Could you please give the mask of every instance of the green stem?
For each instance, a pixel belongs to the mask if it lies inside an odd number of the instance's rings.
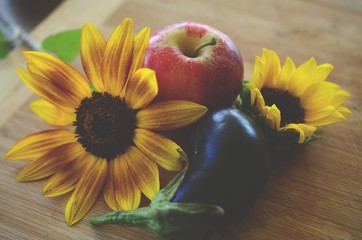
[[[217,43],[215,38],[213,37],[212,36],[211,40],[210,40],[207,42],[201,44],[194,48],[191,54],[192,57],[196,57],[201,49],[207,46],[217,45],[215,44]]]
[[[141,208],[136,211],[116,211],[101,215],[97,216],[91,216],[89,220],[90,223],[94,225],[107,224],[119,224],[123,226],[132,226],[145,227],[149,224],[150,214],[150,209],[148,208]]]
[[[179,240],[183,239],[194,240],[205,240],[216,239],[218,233],[215,227],[224,214],[224,211],[220,207],[212,205],[187,203],[188,204],[179,203],[165,202],[157,202],[147,207],[129,211],[115,211],[103,215],[90,217],[89,222],[94,225],[109,224],[118,224],[124,226],[130,226],[147,228],[156,234],[159,240]]]
[[[89,84],[89,85],[92,92],[93,93],[97,92],[96,88],[94,86],[90,81]]]
[[[90,223],[95,225],[106,224],[119,224],[123,226],[129,226],[144,227],[149,229],[156,234],[159,240],[179,240],[183,239],[194,240],[207,240],[216,239],[217,235],[217,231],[215,227],[219,221],[223,218],[224,214],[223,208],[213,205],[190,203],[184,203],[170,202],[178,188],[188,168],[188,163],[186,160],[186,165],[183,171],[178,174],[165,188],[158,192],[149,206],[131,211],[117,211],[98,216],[93,216],[89,218]]]

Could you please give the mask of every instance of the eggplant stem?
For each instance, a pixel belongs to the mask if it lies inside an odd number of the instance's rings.
[[[183,180],[184,176],[185,175],[187,171],[189,166],[189,162],[186,154],[180,149],[179,151],[181,155],[181,158],[185,161],[185,165],[182,171],[177,174],[167,185],[156,194],[152,200],[151,205],[161,202],[168,202],[172,199],[176,192],[179,186]]]
[[[91,216],[89,220],[90,223],[94,225],[109,224],[119,224],[123,226],[132,226],[145,227],[149,224],[150,214],[150,209],[148,208],[140,208],[140,209],[128,211],[115,211],[101,215],[97,216]]]
[[[94,225],[109,224],[118,224],[124,226],[133,226],[147,228],[156,234],[159,239],[184,239],[211,240],[216,234],[215,225],[224,215],[224,211],[221,207],[214,205],[191,203],[184,203],[170,202],[178,188],[188,168],[188,160],[184,169],[163,189],[157,193],[149,206],[130,211],[116,211],[97,216],[91,216],[89,222]]]

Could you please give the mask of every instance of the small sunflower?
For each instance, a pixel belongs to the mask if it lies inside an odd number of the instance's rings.
[[[28,61],[27,69],[18,69],[19,75],[26,85],[43,99],[31,103],[31,109],[49,124],[58,128],[29,135],[18,142],[6,153],[6,158],[13,160],[32,160],[18,173],[16,180],[23,182],[50,177],[41,191],[47,197],[57,196],[73,191],[65,209],[65,220],[69,226],[82,219],[95,203],[102,192],[105,200],[109,207],[114,210],[128,210],[139,208],[141,193],[150,199],[160,190],[158,165],[170,171],[177,171],[183,168],[184,153],[176,143],[154,132],[179,128],[194,122],[207,112],[206,107],[188,101],[174,101],[151,103],[159,91],[154,70],[142,68],[150,35],[150,28],[145,28],[134,38],[133,19],[126,18],[114,31],[107,42],[99,31],[90,22],[84,25],[81,35],[81,59],[88,81],[73,68],[50,54],[41,52],[24,52],[25,57]]]
[[[281,66],[279,57],[274,51],[263,49],[262,56],[256,56],[255,65],[251,81],[245,85],[250,89],[250,102],[265,119],[267,124],[270,128],[279,132],[288,132],[290,131],[299,133],[299,143],[303,143],[311,137],[315,132],[317,127],[342,121],[351,115],[351,111],[342,105],[351,95],[345,91],[340,89],[339,85],[326,81],[326,79],[333,69],[332,64],[325,64],[317,65],[316,61],[313,57],[298,67],[297,68],[291,58],[287,57],[283,66]]]

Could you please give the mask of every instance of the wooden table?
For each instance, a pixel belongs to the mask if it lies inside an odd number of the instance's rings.
[[[80,27],[87,21],[93,22],[106,36],[125,17],[133,17],[137,31],[148,25],[154,31],[162,26],[182,20],[198,21],[211,25],[229,35],[240,49],[245,63],[245,78],[250,80],[255,55],[260,55],[263,47],[275,50],[283,60],[290,55],[298,65],[313,55],[320,63],[331,62],[335,67],[328,80],[343,86],[353,96],[346,104],[354,113],[346,122],[319,129],[319,133],[323,138],[292,154],[273,159],[271,175],[266,190],[251,211],[239,221],[235,222],[223,230],[223,239],[362,239],[362,112],[360,104],[362,104],[362,2],[358,0],[244,0],[204,1],[186,0],[182,1],[164,0],[104,0],[100,1],[79,0],[64,2],[32,32],[32,36],[39,41],[53,33]],[[44,180],[27,183],[17,183],[15,179],[16,173],[27,163],[0,159],[0,239],[155,239],[149,231],[112,225],[93,227],[87,222],[87,218],[72,227],[68,227],[64,220],[64,207],[70,195],[53,198],[45,198],[40,194]],[[50,128],[29,110],[28,103],[36,98],[22,83],[16,73],[16,67],[25,67],[25,61],[20,52],[25,48],[19,47],[4,61],[0,63],[0,155],[3,156],[10,146],[25,135]],[[100,214],[110,211],[101,198],[88,215]],[[78,58],[73,64],[76,68],[82,69]]]

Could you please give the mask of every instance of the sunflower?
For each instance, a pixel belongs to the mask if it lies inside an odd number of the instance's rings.
[[[41,191],[47,197],[57,196],[73,191],[65,209],[65,220],[69,226],[82,219],[95,203],[103,191],[104,200],[112,210],[129,210],[138,208],[142,192],[150,200],[160,188],[158,166],[170,171],[177,171],[183,168],[184,153],[176,143],[155,132],[183,127],[196,121],[207,111],[206,107],[188,101],[172,101],[151,103],[159,91],[154,70],[142,67],[150,35],[150,28],[145,28],[134,38],[133,19],[126,18],[113,32],[107,43],[99,31],[90,22],[83,26],[81,36],[81,58],[84,70],[89,81],[73,68],[50,54],[41,52],[23,52],[28,62],[27,69],[18,69],[19,76],[27,86],[42,98],[32,103],[30,108],[48,124],[56,128],[27,136],[18,142],[7,152],[6,157],[11,160],[32,160],[18,174],[16,178],[19,182],[30,181],[50,177]]]
[[[274,51],[263,49],[261,57],[257,56],[255,61],[255,65],[251,81],[245,85],[250,89],[250,101],[251,105],[256,107],[258,113],[265,118],[267,124],[270,128],[279,132],[294,132],[299,133],[298,143],[303,143],[312,137],[318,127],[342,121],[351,115],[351,111],[342,105],[351,95],[345,91],[340,89],[339,85],[326,81],[326,79],[333,69],[332,64],[325,64],[317,65],[316,59],[312,57],[297,68],[291,58],[287,57],[283,66],[281,66],[279,57]]]

